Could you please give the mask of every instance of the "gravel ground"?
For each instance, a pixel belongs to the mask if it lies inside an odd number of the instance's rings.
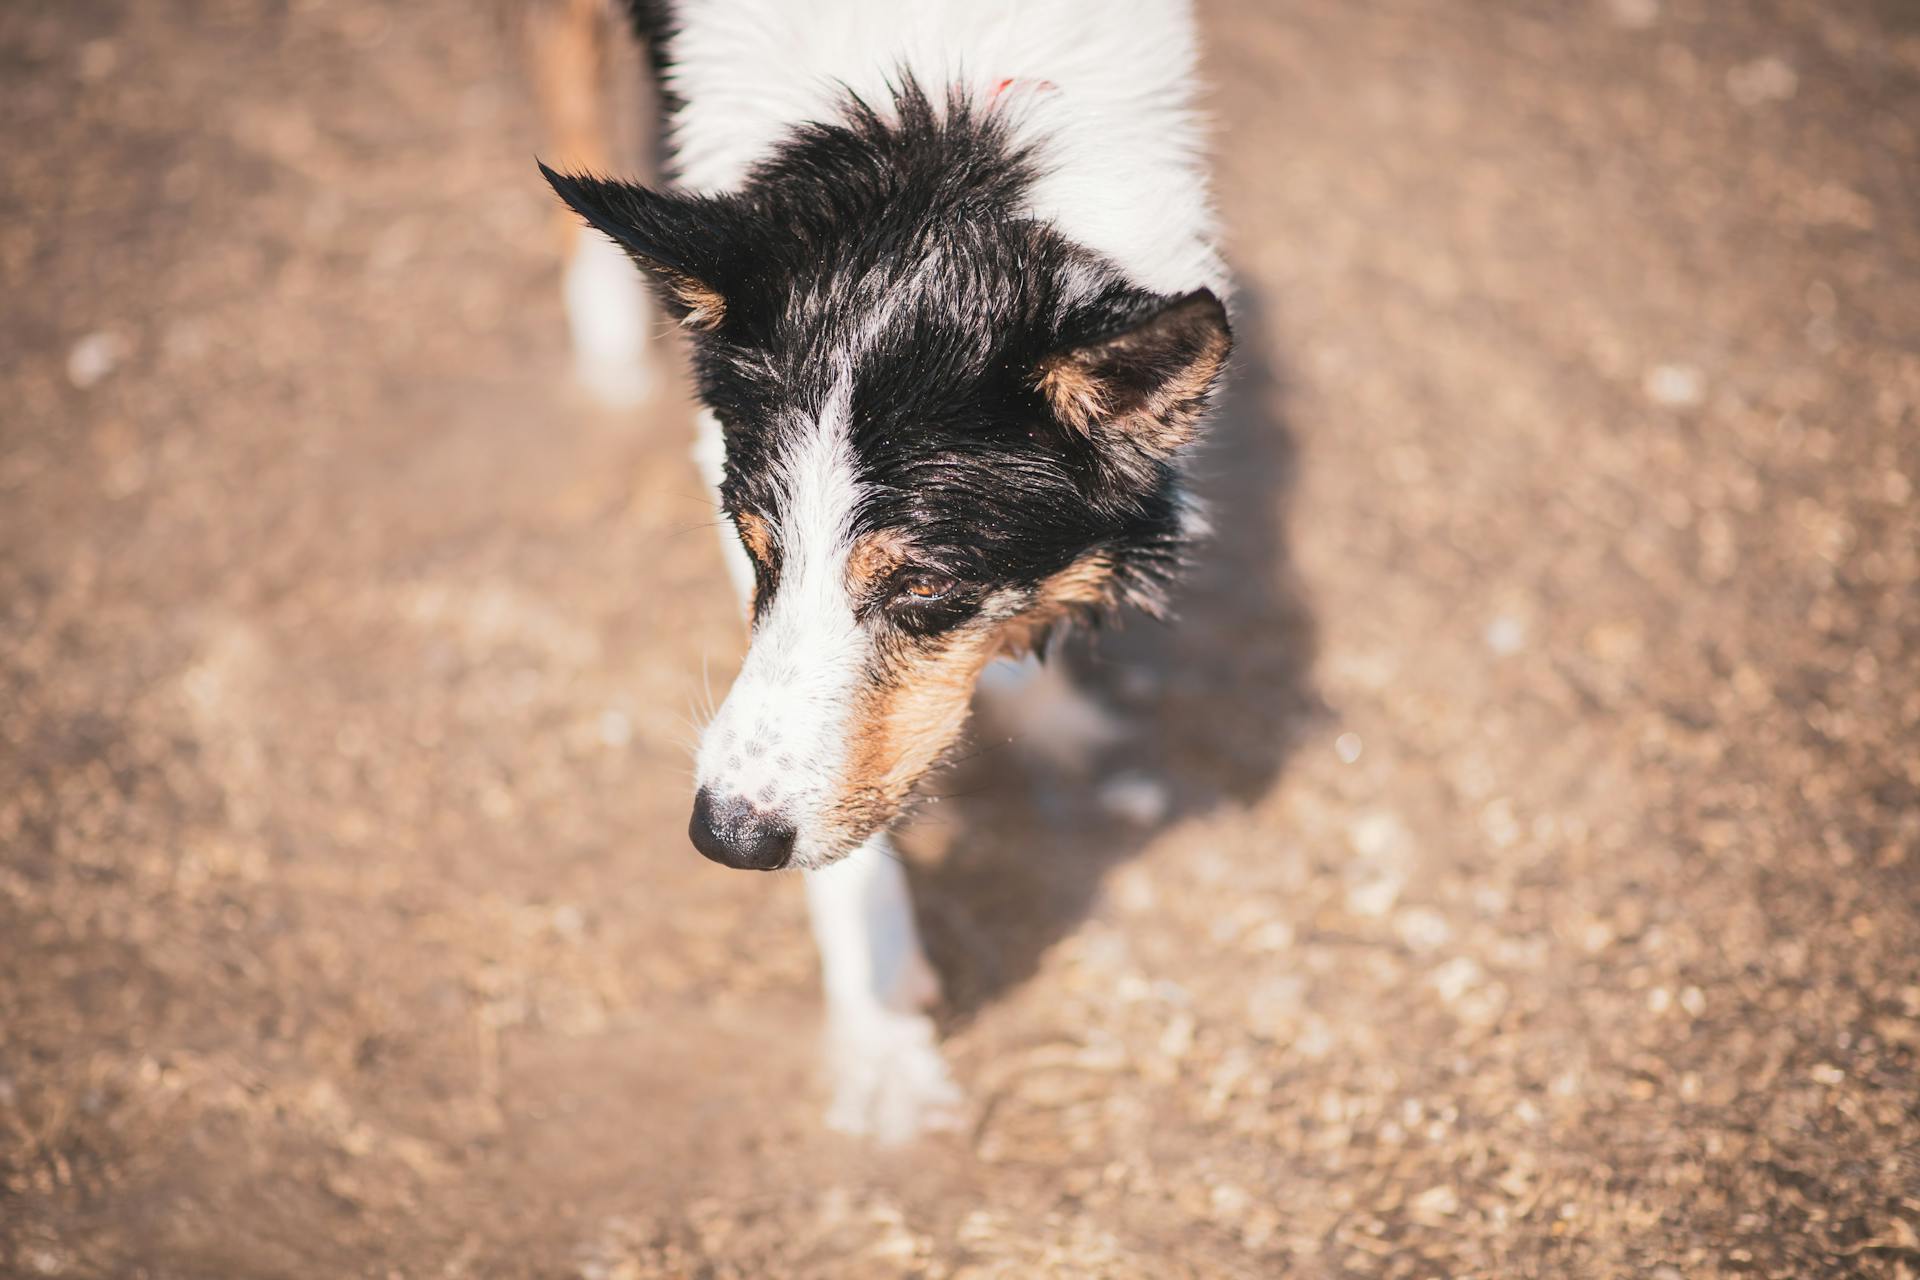
[[[1171,628],[1131,627],[1080,657],[1138,729],[1090,779],[1033,763],[992,735],[906,842],[948,1000],[948,1049],[973,1102],[968,1132],[885,1153],[823,1132],[812,1055],[819,1001],[797,879],[721,872],[685,846],[688,719],[742,648],[675,392],[636,414],[598,412],[569,389],[542,187],[509,23],[453,0],[10,0],[0,18],[0,1138],[0,1272],[125,1277],[1915,1277],[1920,1250],[1920,13],[1906,2],[1309,0],[1204,6],[1245,360],[1206,468],[1223,535]],[[1168,790],[1169,812],[1113,816],[1147,781]]]

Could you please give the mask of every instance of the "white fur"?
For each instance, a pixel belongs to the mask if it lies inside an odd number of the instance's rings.
[[[1204,131],[1193,104],[1196,37],[1187,0],[685,0],[677,6],[670,85],[687,103],[674,122],[673,138],[686,188],[715,193],[738,188],[752,166],[798,123],[833,119],[847,89],[883,110],[902,71],[911,74],[939,105],[952,85],[1009,116],[1016,141],[1036,145],[1041,174],[1031,194],[1031,214],[1110,259],[1140,286],[1170,294],[1207,286],[1225,297],[1227,276],[1216,249],[1216,221],[1205,180]]]
[[[629,406],[647,399],[655,382],[646,357],[650,306],[642,279],[624,252],[599,231],[583,226],[575,231],[575,243],[563,277],[563,296],[574,350],[576,378],[598,399],[612,406]]]
[[[819,821],[839,793],[846,753],[846,721],[869,647],[847,589],[847,565],[861,492],[848,435],[849,388],[843,378],[812,422],[789,424],[793,439],[777,469],[784,496],[773,533],[780,550],[780,587],[755,627],[749,654],[724,703],[704,733],[696,763],[696,784],[721,798],[741,797],[759,808],[778,811],[797,831],[793,866],[820,866],[844,851],[819,843]]]
[[[933,1022],[920,1010],[937,996],[937,981],[921,950],[903,869],[882,833],[840,863],[805,874],[812,927],[821,953],[823,981],[828,1003],[827,1062],[833,1077],[828,1125],[845,1132],[870,1135],[887,1142],[901,1141],[928,1129],[951,1128],[958,1122],[961,1097],[936,1046]]]

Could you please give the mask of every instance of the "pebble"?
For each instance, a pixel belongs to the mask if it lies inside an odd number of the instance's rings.
[[[1445,946],[1452,940],[1453,930],[1443,914],[1431,907],[1415,906],[1402,909],[1394,918],[1394,932],[1409,949],[1420,952],[1430,952]]]
[[[1495,619],[1488,625],[1484,634],[1485,643],[1492,652],[1500,656],[1509,656],[1518,652],[1524,647],[1526,636],[1524,624],[1518,618],[1503,616]]]
[[[1458,956],[1443,964],[1431,974],[1430,982],[1443,1001],[1451,1004],[1456,1002],[1483,979],[1483,972],[1479,964],[1470,957]]]
[[[1698,367],[1688,364],[1672,363],[1658,365],[1648,370],[1643,381],[1643,391],[1654,403],[1667,408],[1688,408],[1697,406],[1705,399],[1705,375]]]
[[[131,347],[125,336],[109,330],[91,332],[80,339],[70,348],[66,362],[66,374],[74,387],[84,390],[93,387],[110,375],[130,355]]]
[[[1382,918],[1389,914],[1397,901],[1404,886],[1404,877],[1389,873],[1376,873],[1355,879],[1346,888],[1346,903],[1349,911],[1356,915],[1367,918]]]

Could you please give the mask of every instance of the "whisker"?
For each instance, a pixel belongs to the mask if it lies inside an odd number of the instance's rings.
[[[986,757],[993,753],[1004,750],[1013,745],[1014,739],[1008,738],[1007,740],[982,745],[964,754],[953,755],[936,764],[933,771],[953,769]]]
[[[676,539],[701,530],[722,528],[723,521],[716,519],[715,520],[700,522],[688,525],[673,530],[664,535],[669,539]]]

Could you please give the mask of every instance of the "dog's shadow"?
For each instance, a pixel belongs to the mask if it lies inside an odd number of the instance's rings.
[[[1193,474],[1215,530],[1177,596],[1172,625],[1134,617],[1121,628],[1074,640],[1051,660],[1068,662],[1076,681],[1122,715],[1128,735],[1084,778],[1038,763],[1019,746],[983,727],[971,759],[934,785],[951,798],[930,811],[945,851],[916,874],[916,898],[929,951],[944,980],[949,1015],[963,1020],[1032,974],[1045,951],[1093,910],[1107,872],[1140,851],[1167,827],[1226,803],[1250,804],[1273,786],[1304,726],[1320,711],[1310,684],[1316,631],[1288,553],[1288,519],[1297,459],[1258,298],[1242,292],[1234,307],[1237,361]]]

